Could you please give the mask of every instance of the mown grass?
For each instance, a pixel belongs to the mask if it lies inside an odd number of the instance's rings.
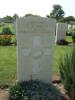
[[[17,69],[16,65],[17,67],[17,63],[16,52],[16,46],[0,46],[0,85],[9,85],[13,83],[16,78],[16,76],[17,70],[15,69]]]
[[[69,54],[72,50],[72,46],[55,46],[54,55],[54,61],[53,70],[53,74],[58,75],[59,75],[59,66],[60,58],[62,58],[67,52]]]
[[[72,36],[66,36],[66,41],[71,42],[72,42]]]

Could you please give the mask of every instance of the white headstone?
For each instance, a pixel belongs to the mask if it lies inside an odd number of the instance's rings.
[[[65,23],[57,23],[56,26],[56,42],[59,42],[61,40],[65,40],[67,28],[69,26]]]
[[[51,82],[52,76],[53,59],[54,49],[54,43],[55,27],[56,21],[53,19],[44,18],[38,17],[27,17],[25,18],[18,18],[16,21],[16,33],[17,39],[18,55],[18,80],[20,81],[31,80],[31,78],[34,80],[41,80],[45,82]]]

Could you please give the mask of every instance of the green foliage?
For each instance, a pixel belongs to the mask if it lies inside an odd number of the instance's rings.
[[[10,87],[9,92],[9,96],[10,100],[61,100],[61,95],[59,91],[56,87],[51,84],[43,83],[45,82],[34,80],[36,81],[31,80],[29,81],[19,82]]]
[[[12,34],[12,32],[9,27],[5,27],[4,29],[3,27],[2,34]]]
[[[30,14],[26,14],[25,17],[31,16],[35,16],[36,17],[40,15],[36,15],[29,13]]]
[[[16,45],[17,43],[17,39],[16,41],[15,35],[12,35],[12,38],[11,43]]]
[[[11,35],[0,35],[0,45],[9,45],[11,43],[11,39],[12,41]]]
[[[75,21],[75,18],[73,16],[70,16],[63,18],[57,21],[60,22],[65,22],[70,23],[71,21]]]
[[[72,28],[72,27],[68,30],[67,35],[68,35],[72,36],[72,40],[74,44],[75,42],[75,29]]]
[[[73,29],[72,32],[72,38],[74,44],[75,42],[75,29]]]
[[[51,13],[50,12],[50,17],[49,15],[46,17],[51,18],[56,18],[54,19],[58,20],[63,18],[65,13],[64,12],[61,6],[59,5],[53,5],[53,9]]]
[[[68,36],[72,36],[72,30],[73,30],[71,26],[67,31],[66,34]]]
[[[18,19],[18,15],[16,14],[14,14],[13,17],[13,18],[15,21],[17,17]]]
[[[75,96],[75,47],[73,47],[73,50],[71,54],[66,54],[63,59],[60,60],[59,68],[60,72],[61,79],[63,84],[65,88],[69,93],[71,96]]]
[[[13,20],[13,17],[7,15],[7,16],[4,17],[4,19],[9,20]]]

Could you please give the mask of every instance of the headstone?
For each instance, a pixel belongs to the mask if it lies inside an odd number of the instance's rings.
[[[18,52],[18,79],[19,81],[32,80],[30,79],[35,80],[41,80],[45,82],[51,82],[52,74],[53,61],[54,47],[54,41],[55,27],[56,21],[53,19],[44,18],[38,17],[28,17],[24,18],[18,18],[16,21],[16,31]]]
[[[65,40],[66,34],[66,33],[68,26],[66,23],[57,23],[56,26],[56,43],[60,41],[61,40]]]

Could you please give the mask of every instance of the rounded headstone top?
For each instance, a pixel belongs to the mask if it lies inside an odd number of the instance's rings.
[[[56,20],[55,19],[47,18],[36,16],[29,16],[27,17],[23,17],[17,18],[16,23],[17,27],[16,25],[18,32],[19,33],[39,33],[37,32],[42,33],[51,33],[49,32],[53,33],[55,31],[54,28],[56,24]]]

